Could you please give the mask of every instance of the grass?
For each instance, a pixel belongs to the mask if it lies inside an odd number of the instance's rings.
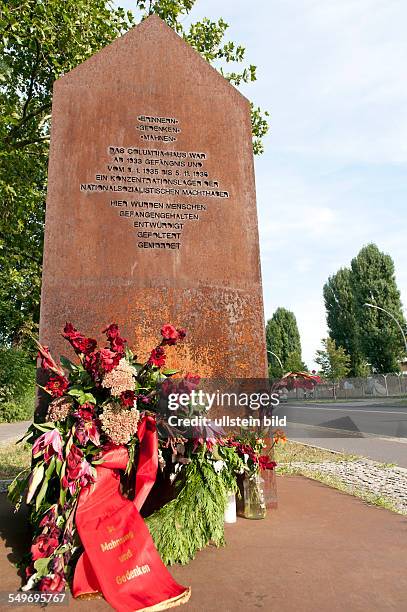
[[[278,464],[289,464],[294,462],[319,463],[327,461],[331,462],[348,461],[352,461],[357,459],[357,456],[348,454],[331,452],[331,451],[295,442],[289,441],[284,444],[279,443],[274,447],[275,455],[275,459]]]
[[[31,446],[26,444],[15,444],[14,442],[0,446],[0,479],[6,480],[15,478],[21,471],[30,466],[31,454]]]

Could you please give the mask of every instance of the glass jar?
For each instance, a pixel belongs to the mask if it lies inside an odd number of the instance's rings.
[[[243,491],[242,508],[240,514],[244,517],[250,519],[263,519],[266,515],[266,507],[263,486],[264,481],[259,472],[251,475],[245,474],[243,481]]]

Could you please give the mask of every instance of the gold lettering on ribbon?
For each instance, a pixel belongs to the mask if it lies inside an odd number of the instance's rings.
[[[151,570],[149,565],[147,564],[141,566],[137,566],[133,569],[129,570],[124,574],[120,576],[116,576],[116,583],[120,585],[128,581],[150,572]]]
[[[111,540],[110,542],[107,542],[100,544],[102,552],[105,552],[113,549],[119,546],[129,540],[133,539],[134,535],[132,531],[130,531],[130,532],[115,540]]]

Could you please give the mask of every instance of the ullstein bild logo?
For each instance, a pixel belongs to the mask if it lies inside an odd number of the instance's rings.
[[[272,416],[273,417],[262,416],[261,418],[249,416],[250,417],[233,417],[226,415],[214,419],[210,419],[206,417],[199,416],[193,417],[179,417],[176,415],[172,415],[168,418],[168,422],[171,427],[214,427],[212,426],[221,427],[286,427],[287,423],[286,416],[282,417]]]

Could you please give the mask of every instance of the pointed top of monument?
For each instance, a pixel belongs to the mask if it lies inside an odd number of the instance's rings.
[[[154,81],[166,82],[166,76],[179,81],[179,94],[183,94],[187,88],[205,86],[214,88],[214,94],[223,92],[241,99],[248,103],[247,98],[242,94],[214,68],[189,44],[181,37],[157,15],[153,14],[57,80],[55,86],[74,79],[86,85],[86,79],[94,80],[101,79],[107,84],[118,85],[118,78],[142,78],[145,89],[151,87]]]

